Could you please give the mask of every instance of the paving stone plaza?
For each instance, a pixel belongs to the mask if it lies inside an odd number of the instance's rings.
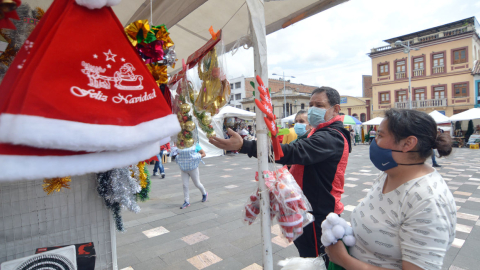
[[[152,269],[209,269],[253,270],[262,269],[260,222],[247,226],[242,221],[242,209],[248,197],[255,189],[257,184],[254,179],[257,163],[256,159],[240,154],[204,159],[206,165],[200,164],[201,181],[209,194],[208,202],[202,203],[200,191],[190,182],[190,206],[183,210],[179,209],[183,202],[183,191],[179,168],[176,163],[165,163],[166,177],[152,176],[152,189],[149,201],[139,204],[143,208],[139,214],[123,211],[126,233],[117,233],[117,252],[119,269],[139,270]],[[443,269],[461,270],[466,269],[480,269],[480,219],[480,150],[454,149],[454,153],[446,159],[438,159],[439,165],[443,165],[439,169],[455,198],[457,207],[457,216],[456,239],[445,257]],[[351,212],[369,189],[379,172],[369,161],[368,145],[356,145],[350,155],[345,178],[345,192],[342,198],[345,208],[342,217],[349,221]],[[273,225],[272,230],[272,246],[275,269],[279,269],[277,262],[287,257],[298,256],[295,246],[282,238],[278,225]],[[149,166],[151,174],[154,166]]]

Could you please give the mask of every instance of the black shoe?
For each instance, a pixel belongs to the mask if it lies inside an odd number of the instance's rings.
[[[202,202],[203,202],[207,201],[208,193],[208,192],[204,195],[202,195]]]
[[[436,167],[442,167],[442,166],[438,164],[434,164],[431,166]]]
[[[165,173],[161,173],[161,177],[162,179],[165,178]]]

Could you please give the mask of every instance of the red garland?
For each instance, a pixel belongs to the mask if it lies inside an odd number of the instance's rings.
[[[265,86],[261,78],[257,74],[256,79],[259,85],[258,89],[260,94],[261,101],[255,98],[255,102],[257,106],[267,117],[264,117],[264,120],[267,126],[271,133],[272,137],[271,136],[273,149],[275,156],[275,160],[279,160],[280,158],[284,156],[280,143],[277,136],[278,129],[275,123],[276,117],[273,113],[273,108],[271,102],[271,98],[268,90]]]

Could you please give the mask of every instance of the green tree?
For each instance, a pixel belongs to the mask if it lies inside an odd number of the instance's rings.
[[[465,134],[465,139],[467,143],[469,139],[469,138],[473,133],[474,132],[473,121],[471,120],[469,120],[468,126],[467,130]]]

